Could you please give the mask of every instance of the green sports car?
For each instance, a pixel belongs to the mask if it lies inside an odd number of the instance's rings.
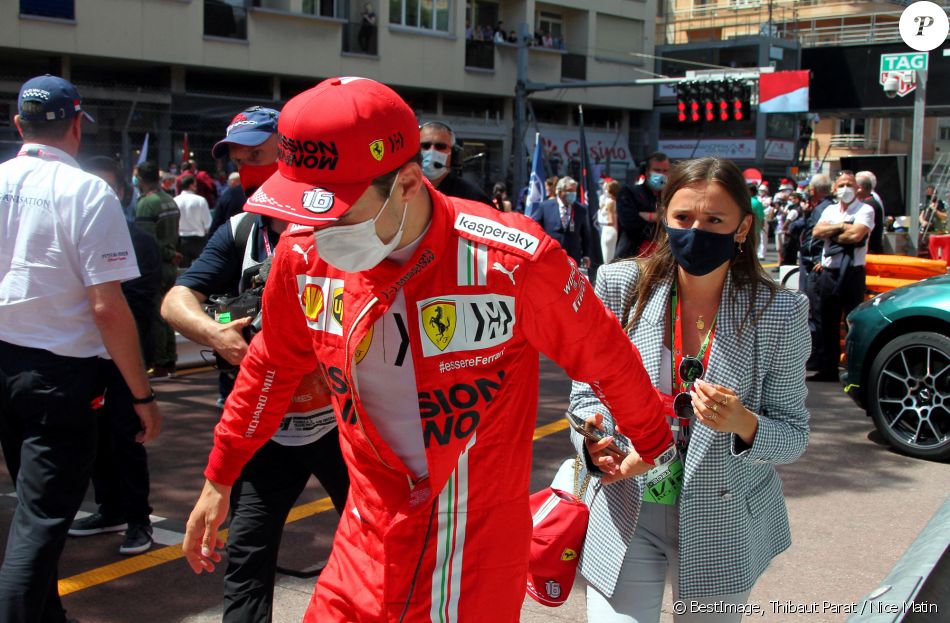
[[[859,305],[848,317],[848,332],[846,340],[847,370],[841,375],[845,390],[872,418],[876,427],[894,448],[911,456],[929,459],[950,459],[950,274],[923,280],[879,295]]]

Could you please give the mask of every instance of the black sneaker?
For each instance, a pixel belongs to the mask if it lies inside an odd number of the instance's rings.
[[[69,536],[89,536],[103,533],[120,532],[126,528],[126,522],[103,514],[99,512],[93,514],[83,518],[74,520],[68,532]]]
[[[125,539],[119,549],[119,554],[130,555],[142,553],[149,550],[152,546],[153,542],[151,526],[146,524],[129,524]]]

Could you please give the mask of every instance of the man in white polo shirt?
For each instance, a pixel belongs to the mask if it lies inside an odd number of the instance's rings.
[[[0,576],[0,622],[67,622],[57,591],[57,567],[69,526],[84,497],[94,456],[97,433],[91,402],[97,394],[97,356],[110,356],[130,388],[142,428],[138,441],[144,442],[158,436],[161,418],[144,368],[134,320],[120,288],[120,282],[140,276],[118,197],[103,180],[82,171],[76,164],[82,132],[81,98],[72,83],[48,74],[28,80],[20,90],[15,124],[25,143],[16,157],[0,165],[0,439],[8,469],[16,483],[18,503],[10,529]]]
[[[179,230],[179,249],[184,257],[179,267],[188,267],[200,254],[205,245],[212,220],[211,213],[206,199],[195,192],[197,182],[195,176],[189,174],[182,177],[181,182],[181,193],[174,197],[174,201],[178,206],[180,211]]]
[[[813,238],[822,239],[824,243],[821,262],[815,269],[819,271],[817,288],[820,299],[821,333],[822,348],[820,370],[808,380],[838,383],[838,370],[840,358],[840,329],[842,321],[864,298],[866,286],[865,265],[869,234],[873,230],[875,217],[873,208],[857,199],[857,182],[854,174],[849,171],[840,171],[834,181],[834,191],[837,201],[824,209],[812,232]]]

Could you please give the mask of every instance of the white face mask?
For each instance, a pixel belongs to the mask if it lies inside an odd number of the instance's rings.
[[[388,197],[374,218],[360,223],[325,228],[315,231],[314,236],[317,252],[320,257],[339,270],[352,273],[361,272],[375,267],[387,257],[398,245],[403,234],[408,205],[404,203],[404,210],[398,230],[390,242],[384,244],[376,232],[375,224],[389,203]],[[398,181],[398,174],[389,193],[391,197]]]
[[[422,167],[424,175],[431,181],[439,178],[447,173],[446,164],[449,155],[434,148],[431,148],[422,152]]]
[[[852,187],[844,186],[837,189],[836,194],[839,201],[846,204],[850,204],[854,200],[855,196],[855,191]]]

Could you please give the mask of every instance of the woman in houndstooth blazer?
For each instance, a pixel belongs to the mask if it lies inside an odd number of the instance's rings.
[[[572,432],[572,440],[595,477],[584,498],[592,512],[580,568],[588,583],[588,620],[597,623],[658,621],[668,570],[671,575],[676,623],[740,621],[752,586],[773,558],[790,546],[790,533],[781,482],[773,465],[794,462],[806,448],[809,416],[806,407],[805,366],[810,344],[807,322],[808,301],[800,294],[777,287],[757,262],[754,218],[742,175],[730,161],[708,158],[678,164],[661,199],[661,222],[654,256],[604,265],[598,273],[595,291],[624,325],[655,385],[671,405],[673,385],[692,392],[687,398],[695,413],[688,440],[674,429],[681,451],[685,452],[682,484],[676,504],[666,505],[644,500],[645,476],[624,478],[639,457],[619,463],[607,450],[611,438],[595,444]],[[585,383],[573,383],[571,409],[625,443],[608,412]],[[714,320],[714,329],[704,381],[683,385],[672,367],[685,355],[698,355]],[[671,306],[674,281],[680,308],[678,324]],[[721,602],[718,612],[697,614],[697,609]],[[681,335],[671,342],[671,327],[679,327]]]

